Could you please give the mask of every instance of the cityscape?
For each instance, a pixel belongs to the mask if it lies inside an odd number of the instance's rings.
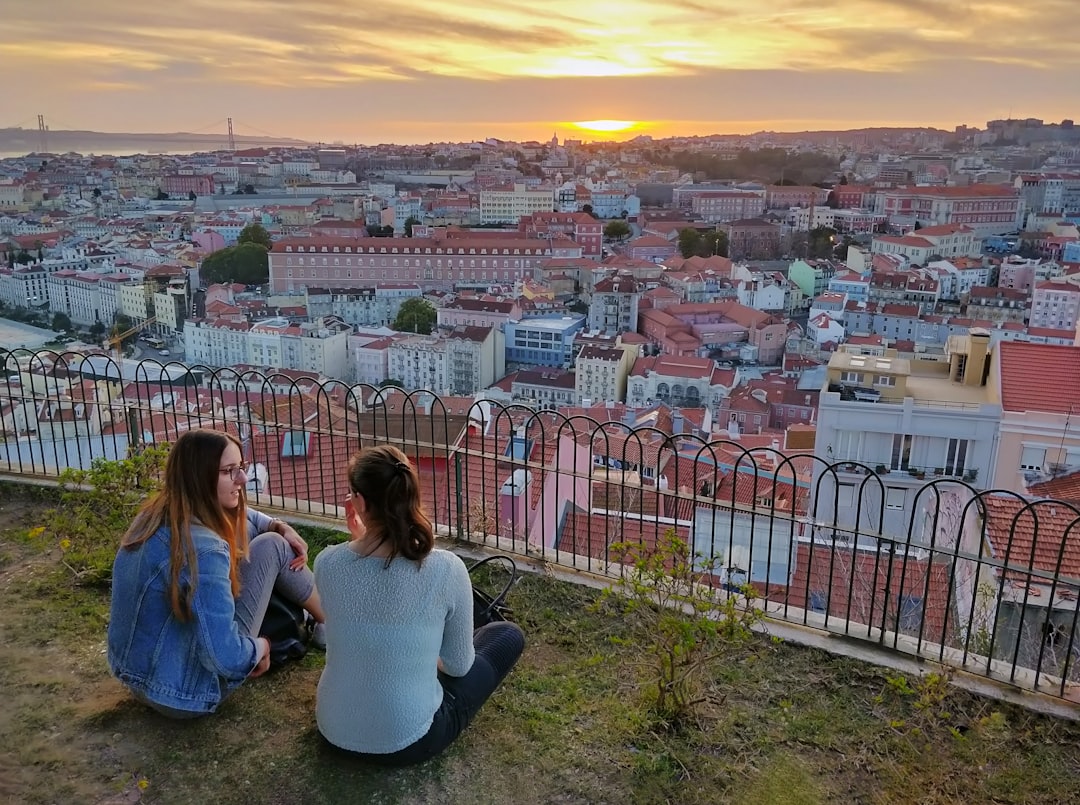
[[[238,4],[230,21],[205,0],[158,8],[65,1],[0,12],[0,53],[26,69],[0,111],[0,484],[44,483],[145,454],[197,426],[228,430],[242,447],[232,478],[253,505],[325,531],[344,519],[343,470],[357,447],[392,442],[413,462],[437,536],[468,552],[506,551],[541,575],[605,585],[626,574],[624,545],[657,550],[670,535],[688,545],[711,595],[755,601],[772,637],[897,669],[932,663],[945,681],[1075,720],[1080,687],[1080,128],[1062,78],[1078,66],[1071,4],[1034,0],[1026,12],[998,4],[785,0],[761,12],[733,2],[628,1],[616,8],[554,0],[539,10],[511,0],[374,11],[343,0]],[[696,770],[665,758],[680,782],[655,801],[715,801],[679,795]],[[986,708],[959,731],[948,713],[915,729],[977,734]],[[872,787],[844,790],[830,777],[831,801],[871,801]],[[887,676],[887,687],[923,707],[927,690]],[[777,725],[798,721],[799,695],[783,691]],[[135,803],[152,783],[136,776],[113,786]]]

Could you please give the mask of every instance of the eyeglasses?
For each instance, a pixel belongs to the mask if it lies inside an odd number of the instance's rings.
[[[220,468],[219,471],[222,475],[229,475],[233,481],[244,481],[248,480],[248,464],[242,463],[236,465]]]

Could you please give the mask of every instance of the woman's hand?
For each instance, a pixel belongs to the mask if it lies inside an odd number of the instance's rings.
[[[296,555],[295,557],[289,564],[290,569],[295,571],[299,570],[307,565],[308,555],[308,547],[305,541],[291,525],[279,520],[278,531],[285,539]]]
[[[254,678],[262,675],[270,668],[270,643],[268,639],[264,637],[258,637],[258,641],[262,654],[254,669],[249,673],[249,677]]]

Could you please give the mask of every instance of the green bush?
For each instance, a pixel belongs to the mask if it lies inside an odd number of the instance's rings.
[[[90,584],[107,584],[111,577],[112,564],[122,535],[145,500],[160,487],[169,445],[159,445],[131,452],[127,458],[120,460],[95,459],[88,470],[66,468],[60,475],[60,493],[58,506],[49,513],[42,533],[45,538],[53,540],[63,555],[63,561],[79,582]]]
[[[659,725],[676,729],[694,714],[696,706],[705,700],[699,673],[709,662],[751,639],[754,625],[762,619],[761,609],[754,605],[755,592],[747,585],[732,591],[714,589],[707,582],[716,578],[718,559],[694,552],[670,527],[654,546],[622,543],[612,545],[612,557],[624,567],[617,585],[605,591],[600,603],[615,603],[636,633],[629,644],[642,647],[638,668],[647,706]]]

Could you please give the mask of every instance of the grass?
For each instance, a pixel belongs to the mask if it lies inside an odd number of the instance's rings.
[[[708,667],[709,697],[696,724],[677,732],[656,730],[643,710],[627,661],[641,646],[625,645],[626,625],[591,605],[596,592],[539,575],[524,577],[510,600],[530,642],[519,665],[459,741],[445,755],[420,767],[390,771],[362,766],[325,750],[314,727],[315,690],[323,660],[319,653],[244,686],[212,718],[172,723],[139,706],[109,675],[104,655],[107,590],[75,585],[55,552],[26,537],[50,504],[47,498],[26,496],[26,487],[0,487],[0,681],[7,699],[0,725],[0,802],[195,803],[632,803],[807,805],[814,803],[1059,803],[1080,801],[1080,727],[949,689],[939,707],[926,711],[915,707],[926,688],[918,679],[899,684],[892,671],[763,638]],[[303,529],[314,550],[341,537],[329,529]]]

